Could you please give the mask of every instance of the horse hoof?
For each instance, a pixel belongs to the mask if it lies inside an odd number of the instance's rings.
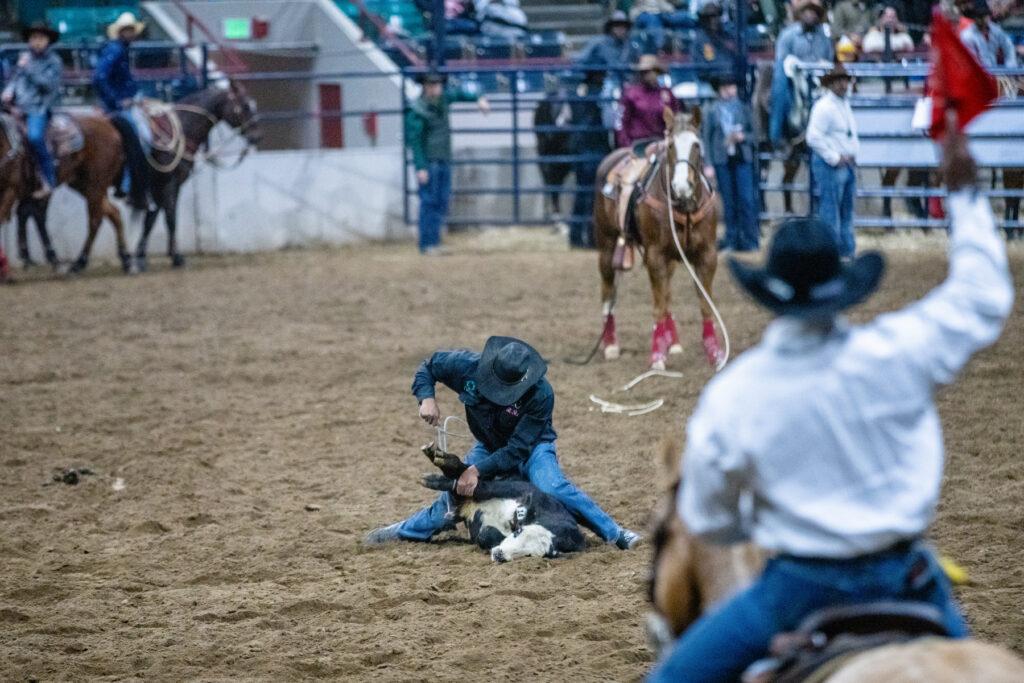
[[[604,357],[606,360],[610,360],[619,359],[621,352],[620,347],[616,344],[605,347],[604,352]]]
[[[136,255],[134,260],[136,271],[140,273],[146,272],[148,269],[148,258],[144,255]]]
[[[180,254],[173,254],[171,257],[171,264],[172,268],[181,268],[185,266],[186,262],[185,257]]]
[[[671,345],[668,352],[670,355],[674,355],[681,354],[683,350],[681,344],[677,343]]]
[[[120,257],[121,262],[122,272],[127,275],[135,274],[137,272],[134,267],[134,263],[132,257],[125,255]]]
[[[74,261],[69,268],[67,272],[73,275],[78,274],[84,271],[87,266],[87,260],[80,258]]]
[[[660,359],[656,360],[652,360],[650,367],[651,370],[662,371],[666,370],[666,363],[664,359]]]

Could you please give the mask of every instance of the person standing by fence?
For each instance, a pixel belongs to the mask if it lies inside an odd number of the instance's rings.
[[[725,213],[726,232],[719,244],[719,250],[727,249],[739,252],[753,251],[759,249],[758,193],[754,170],[753,119],[750,106],[739,99],[736,79],[730,74],[723,74],[712,80],[719,98],[708,106],[702,118],[702,140],[706,156],[705,176],[716,178]]]
[[[441,231],[447,217],[451,192],[451,169],[452,151],[450,121],[450,104],[454,102],[476,102],[480,110],[486,114],[491,110],[486,97],[469,95],[460,91],[446,91],[446,76],[436,73],[429,73],[422,78],[423,94],[410,105],[405,117],[405,132],[407,144],[411,150],[416,173],[420,203],[418,224],[419,232],[419,248],[422,254],[436,255],[444,253],[441,243]]]
[[[583,64],[583,78],[570,102],[572,132],[569,137],[569,149],[572,154],[588,156],[574,163],[575,180],[577,188],[570,223],[569,242],[571,248],[594,248],[593,225],[593,209],[597,171],[602,158],[610,152],[609,131],[604,125],[601,100],[606,72],[603,64]]]
[[[847,97],[852,78],[840,62],[833,69],[821,77],[821,84],[827,91],[812,107],[805,140],[812,151],[811,170],[814,190],[818,200],[818,214],[822,221],[837,231],[835,235],[841,256],[851,258],[856,250],[853,229],[854,200],[856,189],[856,159],[859,149],[859,143],[854,116]]]

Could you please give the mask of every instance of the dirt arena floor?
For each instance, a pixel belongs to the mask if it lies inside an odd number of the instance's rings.
[[[627,277],[619,300],[623,359],[575,368],[562,360],[591,346],[600,324],[595,257],[554,247],[555,238],[484,234],[455,241],[457,254],[443,259],[419,258],[409,246],[293,251],[250,257],[196,258],[183,273],[163,269],[128,279],[106,265],[68,282],[33,273],[0,295],[0,680],[301,680],[638,680],[652,663],[642,629],[649,547],[626,553],[597,543],[568,560],[529,559],[501,566],[462,541],[361,548],[360,538],[371,527],[396,520],[432,499],[416,482],[430,468],[417,449],[432,436],[420,422],[408,387],[416,365],[437,346],[480,346],[492,332],[525,336],[550,358],[561,460],[568,474],[625,524],[643,530],[660,483],[654,460],[657,441],[669,430],[680,430],[710,372],[701,355],[697,308],[688,283],[676,274],[676,307],[686,352],[672,361],[685,380],[652,379],[626,396],[614,390],[643,370],[649,338],[648,284],[641,272]],[[1012,257],[1018,289],[1017,309],[999,344],[975,360],[955,387],[940,393],[949,453],[948,476],[934,536],[940,548],[967,568],[973,582],[959,592],[977,634],[1024,653],[1024,413],[1020,399],[1024,378],[1024,251],[1017,246]],[[892,268],[880,294],[854,316],[859,319],[903,305],[937,283],[946,271],[942,239],[883,240]],[[739,350],[755,343],[766,318],[722,275],[717,284],[721,307]],[[590,393],[621,400],[667,399],[663,409],[637,418],[602,414],[587,400]],[[67,466],[92,469],[77,487],[49,481]],[[445,390],[438,394],[443,412],[458,412],[455,396]]]

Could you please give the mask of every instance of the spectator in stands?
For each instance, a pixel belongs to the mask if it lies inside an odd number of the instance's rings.
[[[147,118],[134,103],[139,95],[139,87],[132,74],[129,57],[129,45],[140,36],[146,25],[129,12],[124,12],[107,29],[108,41],[101,50],[94,71],[93,84],[104,107],[122,138],[128,163],[122,178],[120,194],[129,194],[129,201],[138,208],[148,208],[148,166],[143,145],[151,144],[152,137]]]
[[[729,72],[712,79],[719,98],[706,107],[702,117],[702,138],[706,159],[705,175],[712,179],[716,178],[725,213],[726,232],[719,244],[719,249],[741,252],[757,250],[759,246],[758,194],[754,168],[755,155],[752,111],[750,105],[739,99],[736,80]]]
[[[914,42],[899,19],[896,9],[891,6],[885,6],[880,9],[878,18],[875,24],[864,37],[862,48],[864,54],[892,52],[908,52],[914,50]],[[887,31],[889,37],[887,46]]]
[[[619,103],[622,114],[621,127],[616,132],[616,140],[619,147],[630,146],[640,142],[663,138],[665,130],[663,111],[666,106],[678,112],[682,107],[669,88],[661,85],[660,78],[665,72],[665,68],[655,55],[642,55],[635,69],[638,75],[638,82],[625,86]]]
[[[695,32],[691,47],[691,58],[694,64],[709,67],[708,71],[712,71],[712,66],[717,66],[719,71],[731,70],[735,62],[737,52],[733,36],[724,30],[722,18],[722,7],[716,2],[707,2],[698,11],[698,28]]]
[[[644,49],[646,53],[655,54],[666,50],[666,28],[675,30],[693,28],[696,24],[694,16],[687,11],[677,9],[675,5],[667,0],[639,0],[633,4],[630,14],[636,29],[645,33]]]
[[[585,64],[601,63],[607,66],[612,80],[620,83],[623,74],[636,60],[638,56],[636,46],[630,41],[629,36],[632,24],[627,15],[621,11],[614,11],[605,22],[602,35],[591,40],[586,46],[579,56],[578,61]]]
[[[445,88],[446,76],[432,72],[422,79],[423,88],[421,96],[410,104],[405,118],[406,138],[411,149],[419,191],[420,206],[418,223],[420,252],[429,255],[444,254],[441,244],[441,232],[447,216],[451,191],[451,169],[452,151],[449,108],[451,103],[475,101],[482,112],[487,113],[490,109],[487,98],[468,95],[459,91],[449,91]]]
[[[472,35],[480,32],[480,27],[475,17],[475,8],[473,0],[445,0],[446,33],[454,35]]]
[[[863,38],[873,24],[872,8],[863,0],[842,0],[833,8],[831,26],[832,36],[837,40],[845,37],[850,39],[854,44],[860,48]]]
[[[776,43],[776,50],[772,84],[769,138],[773,145],[778,146],[783,138],[783,125],[789,113],[791,102],[790,85],[783,68],[786,58],[792,56],[803,62],[833,61],[833,43],[821,24],[825,17],[825,10],[818,0],[799,0],[795,8],[797,22],[789,26],[781,32]]]
[[[818,213],[821,220],[836,231],[835,236],[841,256],[848,258],[853,256],[855,249],[853,226],[853,213],[856,188],[856,159],[859,149],[859,140],[852,110],[847,98],[852,78],[840,62],[832,70],[821,77],[821,85],[827,92],[815,102],[811,111],[806,136],[807,143],[813,152],[811,170],[818,202]]]
[[[1009,67],[1016,67],[1018,63],[1016,51],[1012,42],[1000,25],[989,20],[991,13],[986,0],[975,0],[967,16],[973,20],[973,24],[960,33],[960,38],[967,47],[973,51],[982,65],[988,67],[1004,66]]]
[[[46,143],[46,131],[54,107],[58,106],[61,98],[60,88],[63,66],[59,57],[50,49],[50,45],[59,39],[60,34],[44,22],[36,22],[22,31],[23,39],[28,43],[29,49],[19,55],[14,74],[2,94],[2,100],[5,105],[15,104],[26,116],[27,138],[37,164],[41,180],[40,187],[33,195],[40,199],[48,196],[57,183],[55,165]]]
[[[519,0],[476,0],[475,4],[477,17],[480,22],[480,29],[483,34],[517,39],[526,35],[528,23],[527,16],[520,6]]]
[[[592,157],[575,161],[574,168],[577,188],[570,222],[569,243],[572,248],[594,248],[592,215],[593,211],[594,191],[598,167],[603,157],[611,151],[608,128],[605,124],[602,103],[595,98],[602,97],[606,71],[604,64],[596,62],[589,64],[583,63],[584,78],[570,99],[571,123],[574,127],[586,127],[590,130],[575,130],[570,134],[569,148],[573,154],[588,155]]]

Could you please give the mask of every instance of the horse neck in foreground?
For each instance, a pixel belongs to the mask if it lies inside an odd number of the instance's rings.
[[[662,440],[660,451],[665,480],[670,484],[663,492],[652,515],[654,551],[649,586],[649,597],[653,610],[647,621],[648,636],[658,655],[666,654],[676,639],[705,611],[749,585],[760,572],[766,557],[764,553],[750,544],[715,546],[703,543],[689,534],[678,514],[676,501],[681,483],[679,463],[680,441],[676,438]],[[900,680],[909,683],[1016,683],[1024,679],[1024,661],[1002,647],[979,641],[928,637],[874,648],[851,655],[840,662],[837,669],[819,679],[813,671],[809,680],[824,680],[828,683],[871,683]]]

